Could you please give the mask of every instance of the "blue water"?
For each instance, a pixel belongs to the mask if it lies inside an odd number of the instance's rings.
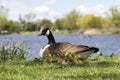
[[[99,51],[105,54],[103,55],[110,55],[111,53],[115,53],[119,55],[120,55],[120,35],[85,35],[75,34],[71,34],[69,35],[54,35],[54,36],[56,40],[56,42],[67,42],[78,45],[85,45],[97,47],[101,50]],[[13,34],[9,35],[0,35],[0,41],[3,42],[13,41],[14,42],[20,42],[24,41],[28,43],[29,49],[30,47],[29,53],[27,57],[28,59],[32,59],[38,57],[39,57],[39,49],[46,45],[48,42],[47,38],[45,36],[29,35],[28,35]]]

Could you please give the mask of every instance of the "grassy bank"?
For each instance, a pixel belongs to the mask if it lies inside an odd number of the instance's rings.
[[[111,57],[106,57],[100,54],[96,55],[96,57],[91,57],[86,60],[87,61],[77,63],[73,65],[69,64],[64,64],[47,62],[42,60],[37,59],[33,60],[27,61],[25,57],[26,57],[27,53],[29,50],[23,41],[21,44],[20,42],[18,43],[6,42],[8,43],[1,42],[0,45],[0,80],[119,80],[120,78],[120,56],[117,56],[113,54],[109,56]]]
[[[39,31],[24,31],[20,32],[20,34],[39,34],[41,32]]]
[[[57,31],[51,31],[55,34],[67,34],[71,33],[67,30],[61,30]],[[41,31],[23,31],[19,34],[36,34],[36,35],[41,33],[39,32]],[[74,32],[73,30],[72,32]]]
[[[120,78],[120,56],[107,57],[103,57],[101,55],[98,59],[94,60],[89,59],[85,61],[85,62],[81,64],[71,65],[62,65],[54,63],[50,63],[42,61],[35,60],[31,61],[21,61],[17,62],[17,61],[8,62],[4,62],[0,63],[0,79],[3,80],[119,80]]]

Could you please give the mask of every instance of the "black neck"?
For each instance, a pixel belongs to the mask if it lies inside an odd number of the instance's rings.
[[[48,44],[56,43],[54,38],[51,32],[50,33],[47,37],[48,39]]]

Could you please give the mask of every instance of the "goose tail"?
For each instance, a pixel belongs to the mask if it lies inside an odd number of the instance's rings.
[[[99,48],[93,47],[89,48],[92,50],[94,50],[94,54],[95,53],[99,51]]]

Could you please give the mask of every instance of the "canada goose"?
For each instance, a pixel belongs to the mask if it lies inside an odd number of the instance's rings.
[[[43,32],[37,36],[39,36],[43,35],[47,37],[48,39],[48,44],[44,47],[41,49],[39,55],[40,53],[40,56],[44,58],[44,55],[47,54],[55,54],[57,53],[63,55],[66,53],[77,54],[81,55],[80,56],[80,60],[83,60],[87,58],[93,53],[95,53],[99,51],[99,49],[95,47],[91,47],[83,45],[77,45],[79,46],[69,43],[64,43],[60,42],[56,43],[52,33],[49,28],[45,28],[41,31]]]

